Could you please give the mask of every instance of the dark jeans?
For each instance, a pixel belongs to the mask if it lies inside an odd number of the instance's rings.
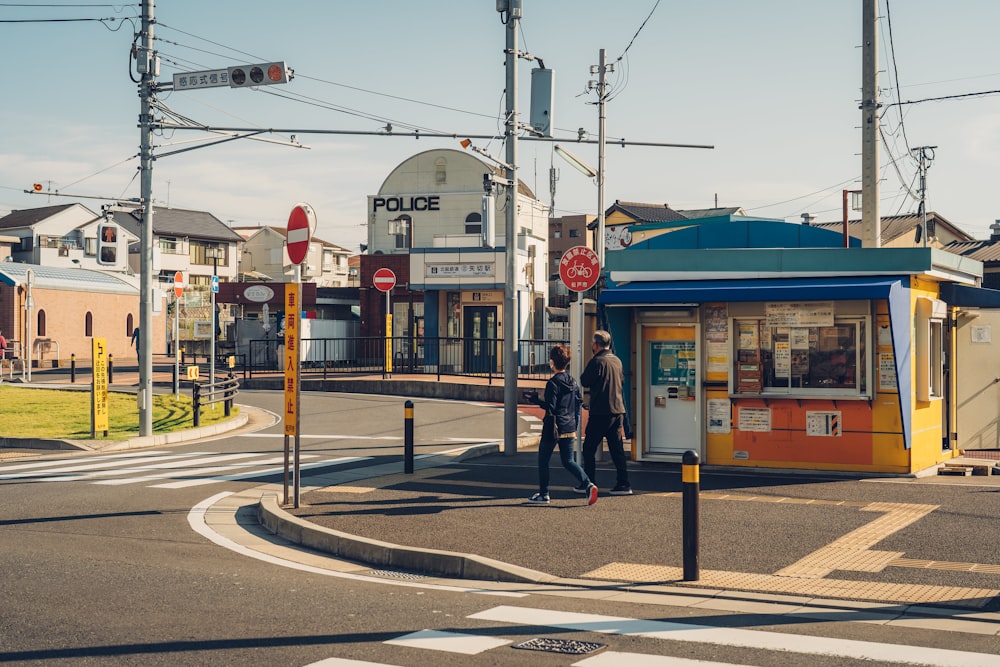
[[[539,491],[544,494],[548,492],[550,476],[550,458],[558,442],[561,462],[564,468],[570,472],[577,480],[580,485],[589,484],[589,479],[580,465],[573,460],[573,447],[577,438],[560,438],[556,441],[543,438],[539,444],[538,457]]]
[[[596,465],[596,453],[603,439],[607,438],[609,454],[615,466],[617,475],[616,486],[629,486],[626,461],[621,434],[623,422],[623,414],[610,414],[600,415],[590,414],[586,428],[583,446],[583,467],[585,473],[591,481],[595,481]]]

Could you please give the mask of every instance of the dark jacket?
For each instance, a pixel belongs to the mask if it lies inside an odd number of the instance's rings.
[[[623,368],[620,359],[609,350],[605,349],[600,351],[589,361],[580,378],[581,384],[589,390],[589,411],[591,415],[602,415],[625,414],[625,408],[623,397]]]
[[[582,393],[579,385],[573,377],[566,371],[561,371],[553,375],[547,382],[544,392],[544,397],[538,398],[532,402],[546,409],[546,413],[543,422],[543,434],[547,435],[576,434],[580,421],[582,402]]]

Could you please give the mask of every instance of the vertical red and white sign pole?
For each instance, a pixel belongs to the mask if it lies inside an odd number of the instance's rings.
[[[579,308],[579,317],[578,336],[577,340],[571,342],[571,349],[576,348],[581,371],[584,364],[583,354],[585,339],[585,308],[583,293],[593,288],[596,284],[600,275],[600,262],[597,253],[593,250],[586,246],[576,246],[569,249],[562,255],[559,265],[559,276],[569,290],[577,293],[577,301]],[[577,442],[582,452],[582,439],[579,431],[582,427],[582,422],[578,427],[578,435]]]
[[[294,269],[294,282],[285,286],[284,403],[285,407],[284,450],[284,504],[289,504],[288,484],[289,470],[289,437],[294,436],[292,481],[293,479],[293,497],[291,503],[295,509],[299,507],[301,486],[300,443],[300,377],[301,349],[300,318],[302,310],[301,297],[301,265],[307,255],[312,231],[316,225],[316,217],[312,207],[302,202],[292,209],[286,231],[286,250]]]
[[[393,349],[392,340],[392,319],[390,299],[390,294],[396,282],[396,277],[393,271],[388,268],[380,268],[375,273],[373,277],[373,284],[375,288],[385,293],[386,299],[385,324],[385,357],[383,379],[391,378]]]

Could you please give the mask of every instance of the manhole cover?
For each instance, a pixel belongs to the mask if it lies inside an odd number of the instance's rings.
[[[568,654],[584,654],[593,652],[606,647],[605,644],[575,640],[571,640],[550,638],[535,638],[512,645],[512,648],[530,650]]]

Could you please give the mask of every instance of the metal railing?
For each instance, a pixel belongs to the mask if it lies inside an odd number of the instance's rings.
[[[197,428],[200,424],[200,418],[201,408],[207,405],[213,405],[217,403],[223,403],[225,417],[231,416],[232,406],[235,398],[238,394],[239,380],[230,372],[227,377],[221,379],[217,377],[215,383],[201,382],[193,382],[192,392],[193,414],[193,426]]]
[[[391,372],[402,374],[423,374],[440,376],[466,376],[485,377],[490,380],[503,377],[503,338],[407,337],[393,337],[392,342],[392,359]],[[349,374],[381,374],[386,372],[386,339],[382,337],[345,337],[337,338],[303,339],[300,375],[324,378]],[[568,343],[563,340],[520,339],[518,344],[517,357],[518,378],[523,379],[543,379],[549,376],[548,355],[552,345]],[[262,339],[249,341],[248,353],[240,358],[244,375],[274,374],[283,370],[283,347],[278,339]]]

